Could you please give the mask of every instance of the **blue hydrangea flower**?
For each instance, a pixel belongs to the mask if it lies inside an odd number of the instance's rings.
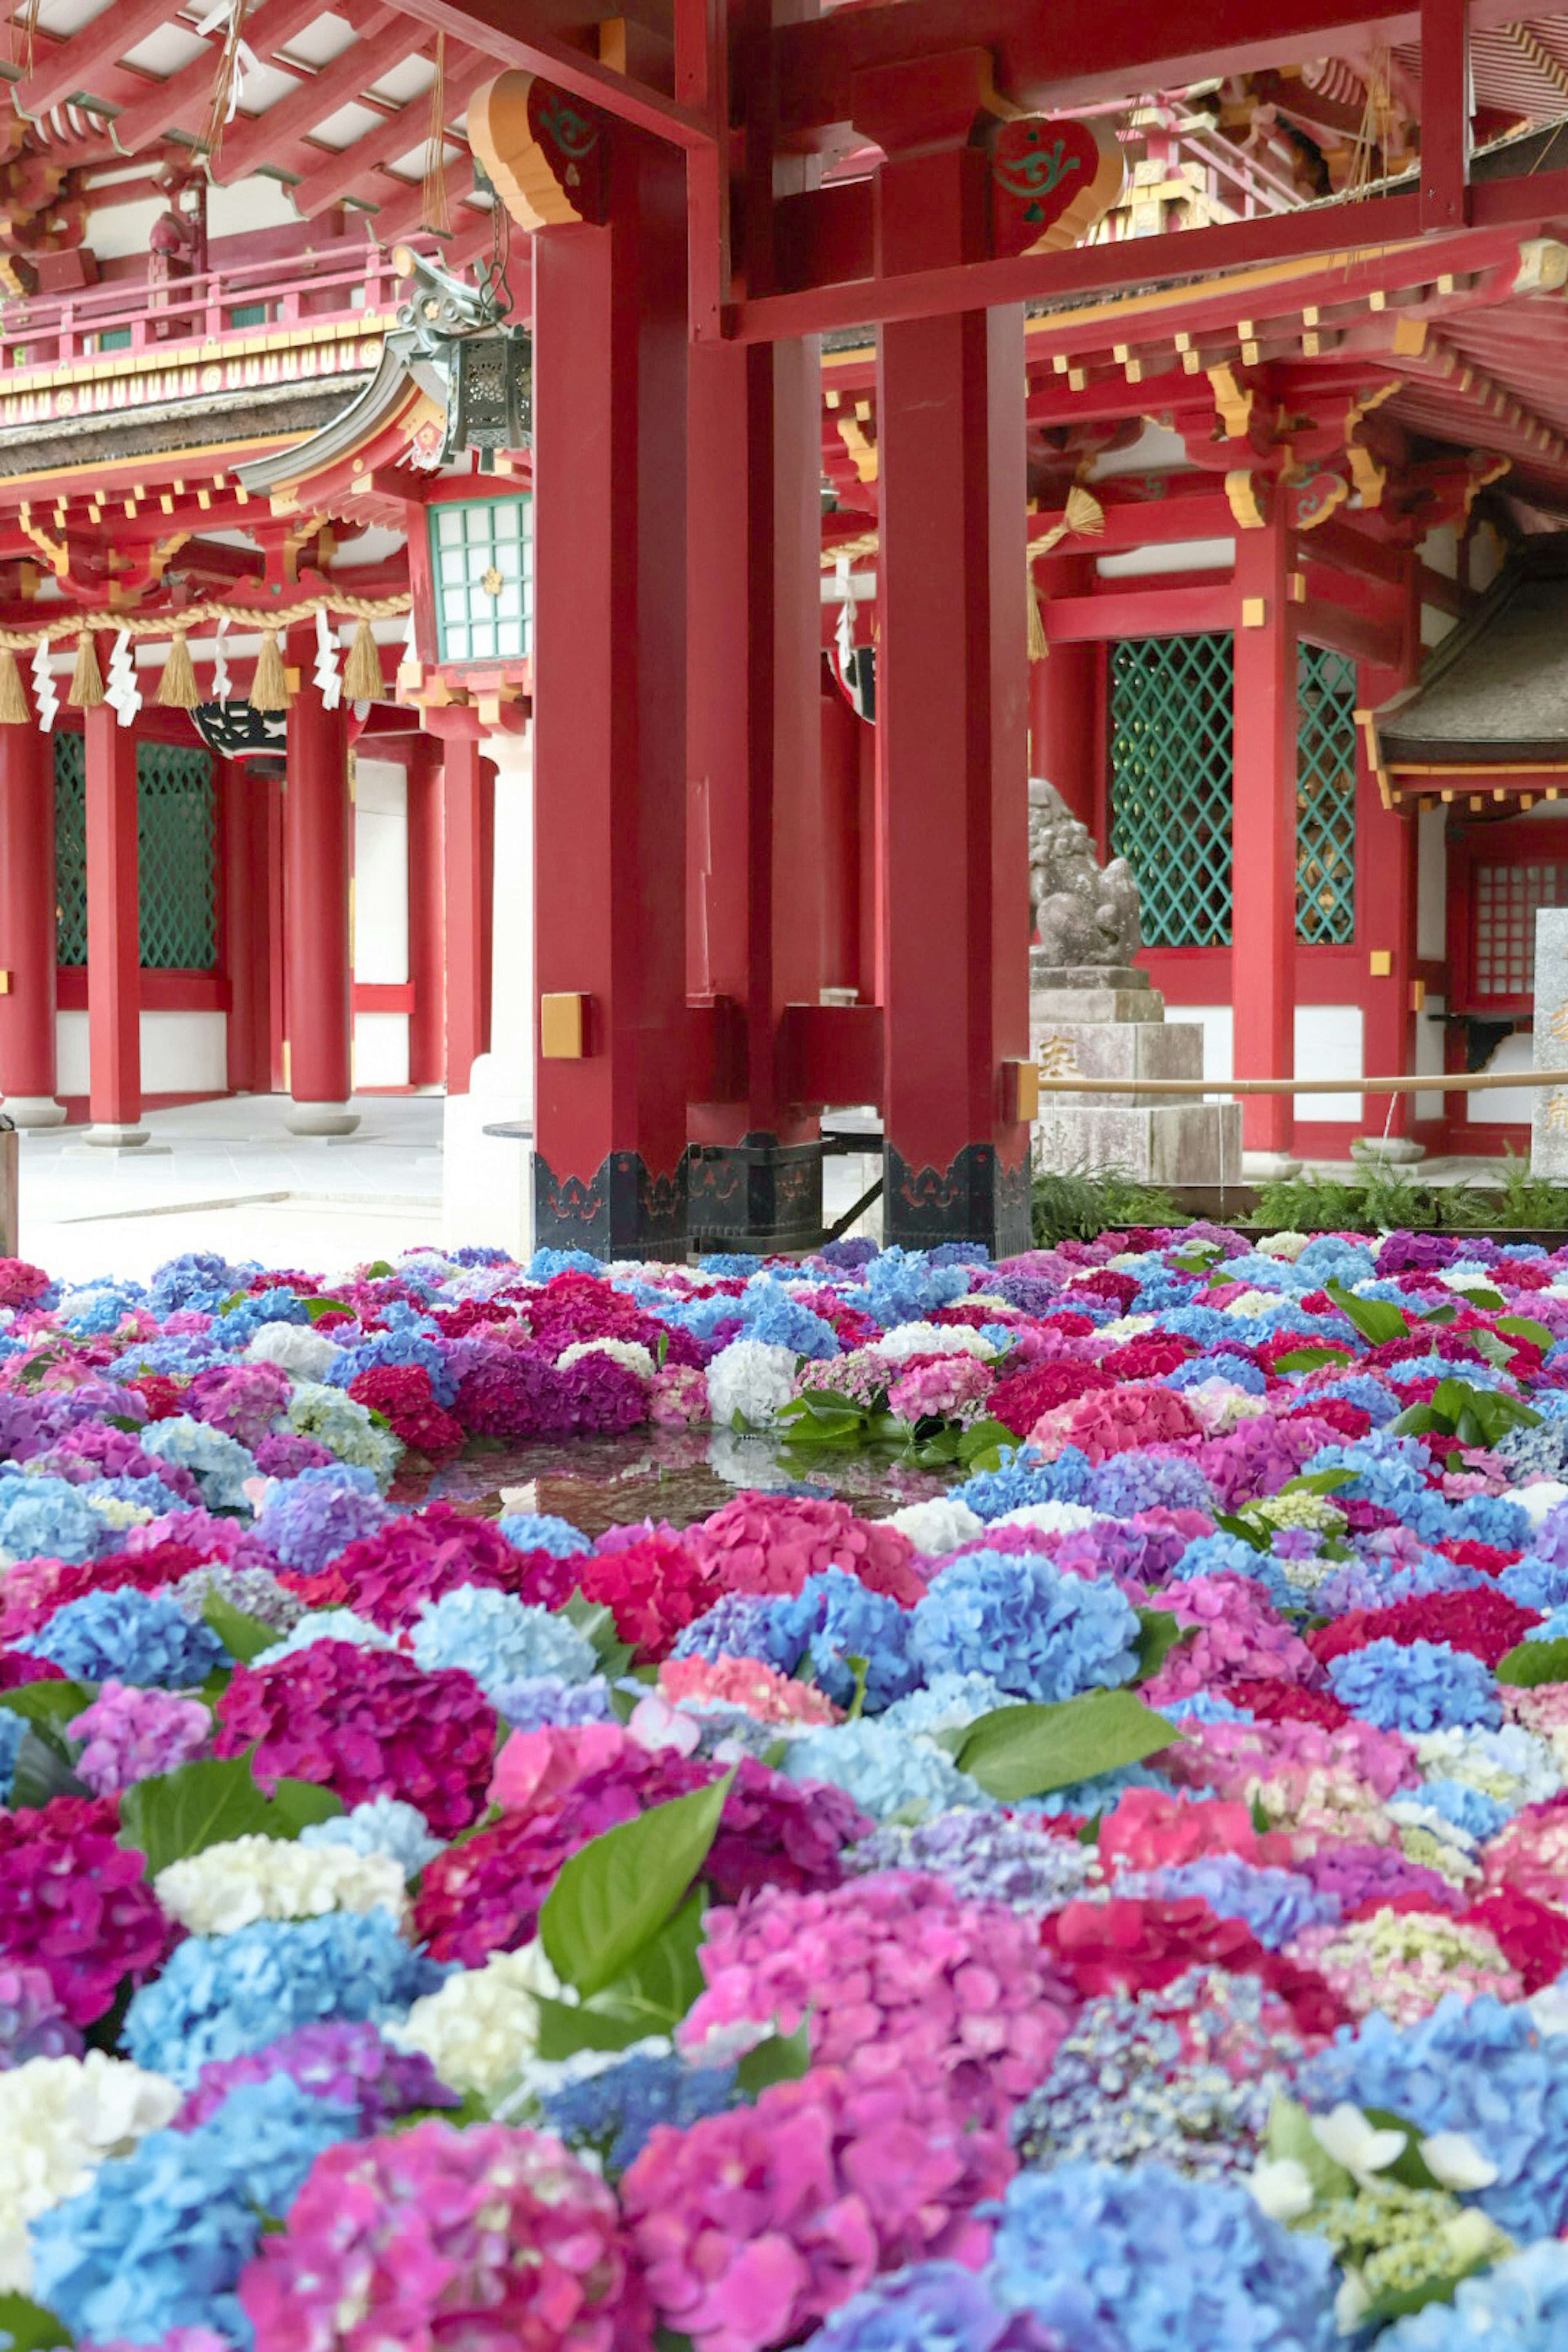
[[[805,2352],[1030,2352],[1044,2342],[1032,2323],[999,2307],[984,2278],[952,2261],[931,2261],[879,2279],[832,2314],[819,2330],[806,2340]],[[1108,2336],[1101,2352],[1121,2352]]]
[[[996,1470],[979,1472],[949,1491],[952,1499],[967,1507],[984,1522],[990,1523],[1020,1507],[1054,1501],[1083,1502],[1092,1468],[1082,1451],[1068,1445],[1050,1464],[1042,1464],[1029,1448],[1024,1448]]]
[[[1092,1470],[1085,1482],[1079,1499],[1088,1507],[1106,1516],[1123,1518],[1151,1508],[1213,1510],[1213,1497],[1209,1484],[1194,1462],[1176,1455],[1156,1455],[1131,1452],[1113,1456]]]
[[[407,1877],[413,1877],[442,1851],[445,1842],[433,1834],[424,1815],[414,1804],[384,1794],[319,1822],[309,1824],[300,1832],[299,1841],[302,1846],[345,1847],[363,1855],[387,1855],[399,1863]]]
[[[496,1522],[505,1538],[521,1550],[545,1551],[554,1558],[572,1557],[593,1550],[592,1540],[564,1518],[553,1514],[515,1512],[504,1514]]]
[[[169,1593],[122,1588],[92,1591],[56,1611],[40,1631],[16,1643],[13,1646],[53,1662],[70,1679],[95,1683],[110,1677],[146,1687],[188,1688],[233,1663],[225,1645],[205,1621],[189,1619]]]
[[[139,1440],[146,1453],[186,1470],[195,1477],[203,1504],[212,1511],[248,1511],[243,1484],[257,1475],[254,1455],[238,1440],[211,1425],[183,1413],[149,1424]]]
[[[1219,2181],[1193,2181],[1157,2163],[1131,2170],[1073,2160],[1047,2172],[1025,2171],[1009,2184],[1003,2201],[987,2279],[1001,2303],[1058,2331],[1064,2352],[1099,2352],[1123,2342],[1131,2352],[1220,2352],[1220,2347],[1267,2347],[1268,2352],[1334,2352],[1340,2341],[1332,2313],[1335,2268],[1327,2242],[1309,2233],[1294,2234],[1266,2216],[1247,2189]]]
[[[257,1534],[286,1566],[304,1574],[317,1574],[351,1542],[376,1532],[389,1516],[380,1500],[377,1479],[372,1468],[341,1462],[308,1467],[289,1479],[268,1481],[256,1524]]]
[[[1536,1538],[1537,1546],[1502,1571],[1497,1582],[1509,1598],[1521,1606],[1547,1611],[1568,1605],[1568,1548],[1560,1559],[1539,1550],[1540,1534]]]
[[[925,1252],[907,1251],[896,1245],[886,1249],[867,1268],[864,1296],[860,1303],[888,1330],[903,1322],[927,1319],[934,1309],[949,1305],[966,1294],[971,1285],[966,1272],[956,1266],[933,1265]]]
[[[1112,1810],[1129,1788],[1150,1788],[1178,1794],[1177,1784],[1152,1765],[1137,1761],[1021,1801],[1015,1809],[1026,1816],[1035,1813],[1052,1818],[1066,1814],[1083,1815],[1090,1821]]]
[[[853,1874],[895,1869],[938,1874],[967,1903],[1001,1905],[1025,1914],[1044,1915],[1089,1892],[1100,1877],[1098,1858],[1093,1847],[1042,1832],[1025,1819],[966,1809],[942,1813],[916,1825],[885,1824],[847,1850],[844,1867]]]
[[[710,1662],[723,1656],[758,1657],[781,1673],[791,1673],[800,1652],[788,1627],[779,1625],[768,1597],[727,1592],[714,1606],[682,1630],[673,1647],[674,1657],[696,1656]]]
[[[528,1280],[537,1284],[546,1283],[559,1273],[576,1272],[603,1276],[604,1267],[600,1260],[586,1252],[574,1249],[557,1249],[542,1246],[534,1251],[525,1270]]]
[[[610,1685],[598,1674],[584,1681],[567,1682],[558,1675],[543,1674],[499,1684],[487,1693],[500,1717],[511,1729],[525,1731],[614,1720]]]
[[[176,1948],[159,1977],[135,1992],[126,2014],[121,2043],[135,2062],[189,2087],[205,2062],[248,2053],[304,2025],[331,2019],[382,2022],[401,2018],[418,1998],[439,1988],[451,1970],[412,1951],[386,1910],[362,1915],[341,1912],[302,1921],[259,1921],[226,1936],[191,1937]]]
[[[427,1672],[448,1667],[466,1668],[489,1697],[497,1688],[522,1678],[548,1675],[582,1682],[596,1672],[596,1654],[585,1635],[565,1617],[494,1589],[462,1585],[421,1606],[411,1637],[415,1663]]]
[[[1502,1708],[1492,1675],[1479,1659],[1444,1642],[1419,1641],[1403,1644],[1385,1636],[1331,1662],[1328,1674],[1335,1695],[1351,1711],[1382,1729],[1418,1733],[1452,1726],[1501,1727]]]
[[[866,1662],[865,1706],[877,1713],[914,1688],[921,1676],[907,1654],[911,1615],[889,1597],[873,1591],[846,1570],[833,1566],[807,1576],[798,1596],[772,1598],[767,1602],[766,1656],[784,1655],[789,1673],[800,1671],[802,1659],[808,1659],[816,1680],[836,1705],[849,1706],[854,1696],[857,1678],[846,1661],[856,1655]]]
[[[713,1253],[699,1258],[699,1271],[703,1275],[718,1280],[732,1279],[749,1280],[761,1272],[763,1262],[759,1256],[747,1253]]]
[[[1432,1810],[1480,1843],[1491,1838],[1510,1819],[1513,1809],[1478,1787],[1463,1781],[1446,1779],[1429,1780],[1420,1788],[1404,1793]]]
[[[1451,2303],[1435,2302],[1400,2319],[1377,2338],[1380,2352],[1558,2352],[1568,2337],[1568,2245],[1543,2240],[1460,2283]]]
[[[815,1727],[805,1737],[790,1740],[780,1769],[792,1780],[824,1782],[845,1790],[873,1819],[919,1821],[956,1807],[992,1808],[993,1801],[973,1780],[956,1767],[944,1750],[921,1736],[910,1737],[869,1717],[834,1726]]]
[[[1342,1908],[1337,1897],[1320,1892],[1310,1879],[1287,1869],[1254,1866],[1231,1854],[1211,1854],[1183,1864],[1119,1878],[1116,1888],[1118,1895],[1145,1895],[1167,1901],[1197,1895],[1206,1901],[1218,1916],[1241,1919],[1268,1949],[1280,1949],[1305,1928],[1337,1921]]]
[[[1140,1628],[1135,1610],[1115,1584],[1065,1573],[1041,1554],[978,1552],[960,1556],[941,1570],[913,1612],[909,1647],[912,1661],[926,1671],[983,1672],[1018,1699],[1058,1702],[1095,1687],[1113,1687],[1127,1681],[1136,1670]]]
[[[693,2065],[679,2055],[637,2052],[579,2080],[544,2090],[540,2102],[544,2126],[574,2147],[598,2150],[611,2173],[620,2173],[633,2161],[655,2128],[662,2124],[682,2130],[732,2105],[738,2097],[734,2067]]]
[[[926,1685],[900,1699],[884,1712],[883,1721],[906,1732],[929,1732],[965,1727],[987,1714],[1015,1703],[989,1676],[976,1673],[941,1673],[931,1676]]]
[[[75,1563],[89,1561],[108,1547],[110,1538],[102,1521],[79,1488],[61,1478],[17,1475],[0,1476],[0,1557],[14,1560],[53,1557]]]
[[[45,2212],[31,2225],[35,2293],[80,2336],[155,2343],[177,2326],[210,2326],[236,2342],[249,2343],[252,2332],[234,2293],[242,2269],[256,2251],[265,2219],[286,2211],[319,2154],[332,2144],[359,2137],[359,2116],[352,2105],[316,2096],[282,2074],[236,2088],[208,2120],[189,2132],[165,2128],[147,2136],[129,2156],[103,2163],[81,2192]]]
[[[1322,2112],[1342,2101],[1386,2109],[1408,2119],[1424,2135],[1450,2130],[1467,2135],[1500,2172],[1494,2184],[1475,2193],[1475,2202],[1520,2242],[1557,2235],[1568,2223],[1568,2065],[1562,2040],[1542,2034],[1527,2004],[1505,2004],[1484,1993],[1468,2001],[1447,1994],[1429,2015],[1402,2027],[1374,2010],[1353,2033],[1342,2028],[1332,2047],[1310,2061],[1300,2076],[1299,2096]]]
[[[744,1337],[765,1343],[788,1347],[799,1357],[817,1360],[833,1359],[842,1351],[834,1328],[765,1274],[754,1276],[740,1299],[727,1301],[732,1312],[739,1308]]]
[[[213,1312],[226,1298],[242,1290],[261,1269],[254,1261],[239,1264],[231,1263],[218,1251],[200,1251],[183,1254],[161,1264],[153,1274],[146,1296],[153,1310],[161,1320],[182,1309],[194,1307]]]
[[[1166,1375],[1166,1385],[1178,1390],[1194,1388],[1213,1380],[1258,1396],[1267,1392],[1267,1377],[1258,1366],[1232,1353],[1214,1353],[1193,1358]]]

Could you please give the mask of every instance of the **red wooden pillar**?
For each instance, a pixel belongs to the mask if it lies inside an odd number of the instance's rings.
[[[226,760],[217,769],[225,970],[231,995],[227,1024],[227,1082],[232,1092],[267,1091],[271,1085],[269,1000],[272,935],[270,920],[270,853],[267,781],[243,763]]]
[[[1030,664],[1029,681],[1030,774],[1053,783],[1075,816],[1094,834],[1097,826],[1097,772],[1100,646],[1085,642],[1054,645],[1047,656]],[[1045,594],[1083,594],[1090,592],[1094,574],[1094,558],[1074,556],[1039,568],[1039,576],[1049,583]]]
[[[284,823],[286,968],[290,1108],[285,1121],[297,1134],[348,1134],[359,1122],[347,1107],[352,1091],[352,1003],[350,925],[352,810],[348,787],[346,713],[342,706],[328,712],[304,666],[289,706]]]
[[[481,808],[481,761],[477,740],[450,739],[442,745],[442,781],[446,954],[446,1079],[448,1094],[468,1093],[472,1063],[484,1050],[484,1010],[489,961],[486,938]]]
[[[812,1246],[820,1236],[822,1159],[817,1122],[802,1103],[787,1055],[786,1008],[817,1002],[823,977],[823,862],[820,610],[820,369],[814,341],[766,346],[701,345],[689,353],[690,473],[689,493],[688,772],[693,782],[692,844],[701,867],[693,981],[721,1028],[732,1027],[732,1053],[714,1052],[708,1088],[724,1093],[691,1106],[689,1219],[695,1238],[779,1249]]]
[[[57,1097],[56,1012],[57,993],[56,839],[53,738],[30,724],[0,729],[0,964],[6,975],[5,993],[0,995],[0,1081],[6,1112],[20,1128],[58,1126],[67,1114]]]
[[[999,1255],[1027,1247],[1029,1236],[1028,1127],[1016,1117],[1008,1064],[1027,1055],[1026,672],[1025,391],[1022,307],[884,325],[879,333],[878,396],[881,570],[879,730],[884,740],[886,1236],[919,1247],[962,1240],[983,1242]],[[878,173],[877,226],[881,268],[889,271],[960,263],[984,252],[987,164],[981,151],[963,146],[891,159]]]
[[[1289,537],[1282,520],[1271,519],[1262,527],[1237,532],[1235,591],[1239,609],[1234,640],[1234,766],[1232,968],[1235,1074],[1238,1077],[1291,1077],[1294,1074],[1298,701],[1296,639],[1289,598]],[[1247,1151],[1289,1155],[1294,1130],[1292,1097],[1244,1097],[1243,1138]]]
[[[606,224],[551,226],[534,233],[535,691],[536,985],[542,999],[535,1170],[535,1236],[539,1245],[584,1247],[601,1256],[680,1256],[686,1252],[685,727],[687,357],[684,163],[677,154],[617,125],[607,133]]]
[[[1418,818],[1386,810],[1366,752],[1364,734],[1358,726],[1355,816],[1355,941],[1365,977],[1363,1069],[1377,1076],[1414,1074],[1414,984],[1416,952]],[[1415,614],[1406,633],[1406,658],[1398,668],[1363,663],[1357,672],[1357,708],[1375,709],[1413,683],[1420,668],[1419,604],[1415,553],[1407,553]],[[1413,1095],[1363,1099],[1363,1114],[1371,1135],[1408,1139],[1415,1121]]]
[[[137,757],[135,733],[121,727],[108,703],[84,710],[85,793],[89,1076],[89,1109],[94,1139],[112,1145],[145,1142],[141,1118],[139,873]]]
[[[408,969],[413,998],[408,1030],[409,1081],[413,1087],[437,1087],[444,1076],[445,1043],[444,963],[444,894],[441,780],[431,740],[422,736],[415,738],[406,769]]]

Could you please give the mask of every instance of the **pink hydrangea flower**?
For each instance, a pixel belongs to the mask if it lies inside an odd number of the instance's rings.
[[[120,1846],[113,1806],[76,1798],[58,1798],[40,1808],[0,1815],[0,1955],[12,1963],[35,1966],[45,1973],[68,2020],[79,2028],[89,2025],[110,2009],[121,1980],[147,1977],[162,1961],[176,1936],[146,1880],[142,1853]]]
[[[694,1706],[721,1705],[742,1708],[754,1718],[765,1722],[833,1723],[842,1720],[842,1712],[820,1689],[781,1674],[764,1662],[754,1658],[724,1656],[711,1661],[696,1657],[665,1660],[659,1667],[659,1687],[671,1702]]]
[[[687,2131],[658,2126],[622,2180],[622,2207],[660,2320],[703,2352],[760,2352],[795,2341],[884,2271],[929,2259],[949,2259],[977,2269],[989,2251],[989,2228],[975,2217],[974,2207],[999,2193],[1015,2168],[1004,2134],[994,2126],[974,2127],[930,2067],[916,2065],[873,2081],[826,2066],[763,2092],[755,2104],[704,2119]]]
[[[95,1700],[66,1727],[68,1738],[85,1742],[74,1766],[77,1775],[98,1798],[110,1797],[137,1781],[170,1771],[201,1755],[212,1732],[212,1717],[205,1705],[158,1689],[142,1689],[110,1679],[103,1683]]]
[[[650,2332],[647,2294],[609,2188],[548,2135],[487,2123],[463,2130],[435,2119],[366,2144],[337,2144],[317,2158],[280,2231],[267,2235],[239,2281],[239,2300],[255,2330],[255,2352],[371,2352],[371,2347],[459,2346],[472,2352],[647,2352]]]
[[[713,2027],[748,2019],[792,2031],[809,2014],[812,2054],[816,2063],[844,2064],[856,2078],[886,2079],[912,2067],[934,2067],[952,2082],[953,2098],[980,2121],[991,2124],[1040,2081],[1078,2004],[1070,1987],[1041,1950],[1032,1924],[1003,1908],[963,1904],[942,1880],[906,1872],[886,1872],[814,1895],[769,1890],[731,1910],[711,1914],[700,1959],[708,1987],[680,2030],[683,2042],[699,2042]]]

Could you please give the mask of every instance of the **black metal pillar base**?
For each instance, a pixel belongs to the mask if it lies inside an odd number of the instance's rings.
[[[689,1154],[689,1227],[694,1247],[702,1250],[737,1249],[763,1253],[814,1249],[822,1238],[823,1150],[819,1140],[783,1146],[772,1133],[752,1131],[737,1146],[691,1145]]]
[[[687,1255],[687,1161],[684,1156],[672,1174],[652,1174],[637,1152],[617,1152],[607,1156],[591,1179],[555,1175],[541,1155],[534,1155],[535,1245],[545,1248],[583,1250],[603,1259],[684,1260]]]
[[[1003,1164],[992,1144],[966,1145],[945,1169],[911,1166],[890,1142],[885,1146],[884,1234],[887,1244],[926,1250],[948,1243],[981,1243],[998,1259],[1016,1255],[1031,1247],[1029,1166],[1026,1158],[1015,1168]]]

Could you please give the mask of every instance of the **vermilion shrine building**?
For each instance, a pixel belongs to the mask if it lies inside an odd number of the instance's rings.
[[[689,1238],[790,1244],[819,1230],[824,1108],[875,1105],[885,1139],[889,1239],[1024,1244],[1031,1097],[1024,792],[1031,766],[1139,873],[1153,982],[1206,1031],[1209,1076],[1343,1076],[1342,1097],[1248,1100],[1251,1150],[1341,1156],[1369,1118],[1358,1077],[1527,1059],[1532,909],[1568,897],[1561,575],[1550,540],[1568,509],[1568,18],[1439,0],[1368,19],[1354,0],[1183,0],[1063,13],[1016,0],[849,0],[829,9],[655,0],[598,23],[562,0],[258,0],[209,15],[159,0],[37,0],[15,12],[0,233],[0,1087],[23,1121],[74,1115],[123,1146],[147,1105],[237,1089],[286,1091],[308,1132],[349,1127],[352,1090],[445,1086],[455,1237],[542,1240],[628,1256],[682,1253]],[[1522,1139],[1527,1096],[1402,1101],[1392,1127],[1439,1150]]]

